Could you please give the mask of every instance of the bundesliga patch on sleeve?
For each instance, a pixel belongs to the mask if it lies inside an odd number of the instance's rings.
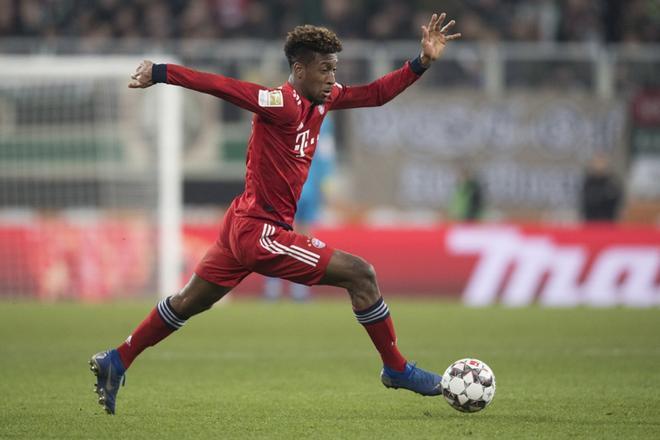
[[[259,90],[258,100],[259,106],[264,107],[284,107],[284,102],[282,92],[281,90]]]

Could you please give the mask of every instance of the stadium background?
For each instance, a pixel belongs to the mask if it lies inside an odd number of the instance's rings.
[[[455,16],[464,37],[405,95],[382,108],[334,113],[338,167],[316,236],[374,262],[385,294],[462,297],[469,303],[578,305],[657,305],[660,301],[660,91],[660,6],[655,1],[443,1],[353,1],[247,0],[147,2],[143,1],[7,1],[1,1],[0,48],[5,65],[49,57],[107,57],[173,59],[186,65],[273,86],[285,80],[288,68],[281,50],[284,32],[301,21],[326,25],[337,31],[346,47],[340,58],[338,82],[352,84],[368,82],[417,54],[419,27],[434,5]],[[0,86],[0,296],[95,300],[131,297],[152,297],[158,292],[159,246],[152,217],[159,188],[157,154],[150,143],[158,134],[152,89],[144,93],[125,90],[120,77],[101,90],[99,80],[39,78],[33,83],[16,72]],[[187,92],[183,96],[181,175],[182,237],[179,284],[185,282],[193,266],[216,235],[223,208],[242,190],[245,150],[251,115],[215,98]],[[583,179],[589,163],[598,152],[607,156],[624,195],[614,222],[583,222],[580,209]],[[449,211],[462,171],[468,169],[481,184],[485,201],[481,220],[466,225]],[[237,290],[243,295],[260,293],[262,280],[254,275]],[[317,296],[339,292],[331,289],[318,289]],[[76,61],[62,61],[74,70]]]

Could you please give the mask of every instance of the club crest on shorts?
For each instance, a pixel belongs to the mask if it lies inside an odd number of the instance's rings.
[[[312,238],[311,241],[312,246],[313,246],[320,249],[324,248],[326,245],[324,242],[316,238]]]

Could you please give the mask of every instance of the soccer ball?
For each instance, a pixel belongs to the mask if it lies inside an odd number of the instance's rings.
[[[495,377],[491,369],[483,362],[477,359],[466,358],[457,361],[451,364],[446,370],[442,377],[442,384],[443,394],[448,403],[454,408],[463,412],[476,412],[482,410],[491,403],[495,393],[496,386]]]

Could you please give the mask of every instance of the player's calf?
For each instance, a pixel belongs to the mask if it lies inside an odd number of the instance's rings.
[[[373,266],[361,258],[336,250],[326,269],[326,276],[320,282],[346,288],[351,298],[356,319],[365,328],[382,359],[385,366],[393,371],[402,372],[406,366],[406,360],[399,351],[396,342],[396,335],[388,307],[381,296],[379,291]]]
[[[367,308],[374,304],[380,298],[380,294],[377,283],[375,270],[373,266],[362,258],[340,251],[336,250],[333,255],[326,269],[326,272],[320,283],[345,288],[349,294],[354,310],[362,310]]]

